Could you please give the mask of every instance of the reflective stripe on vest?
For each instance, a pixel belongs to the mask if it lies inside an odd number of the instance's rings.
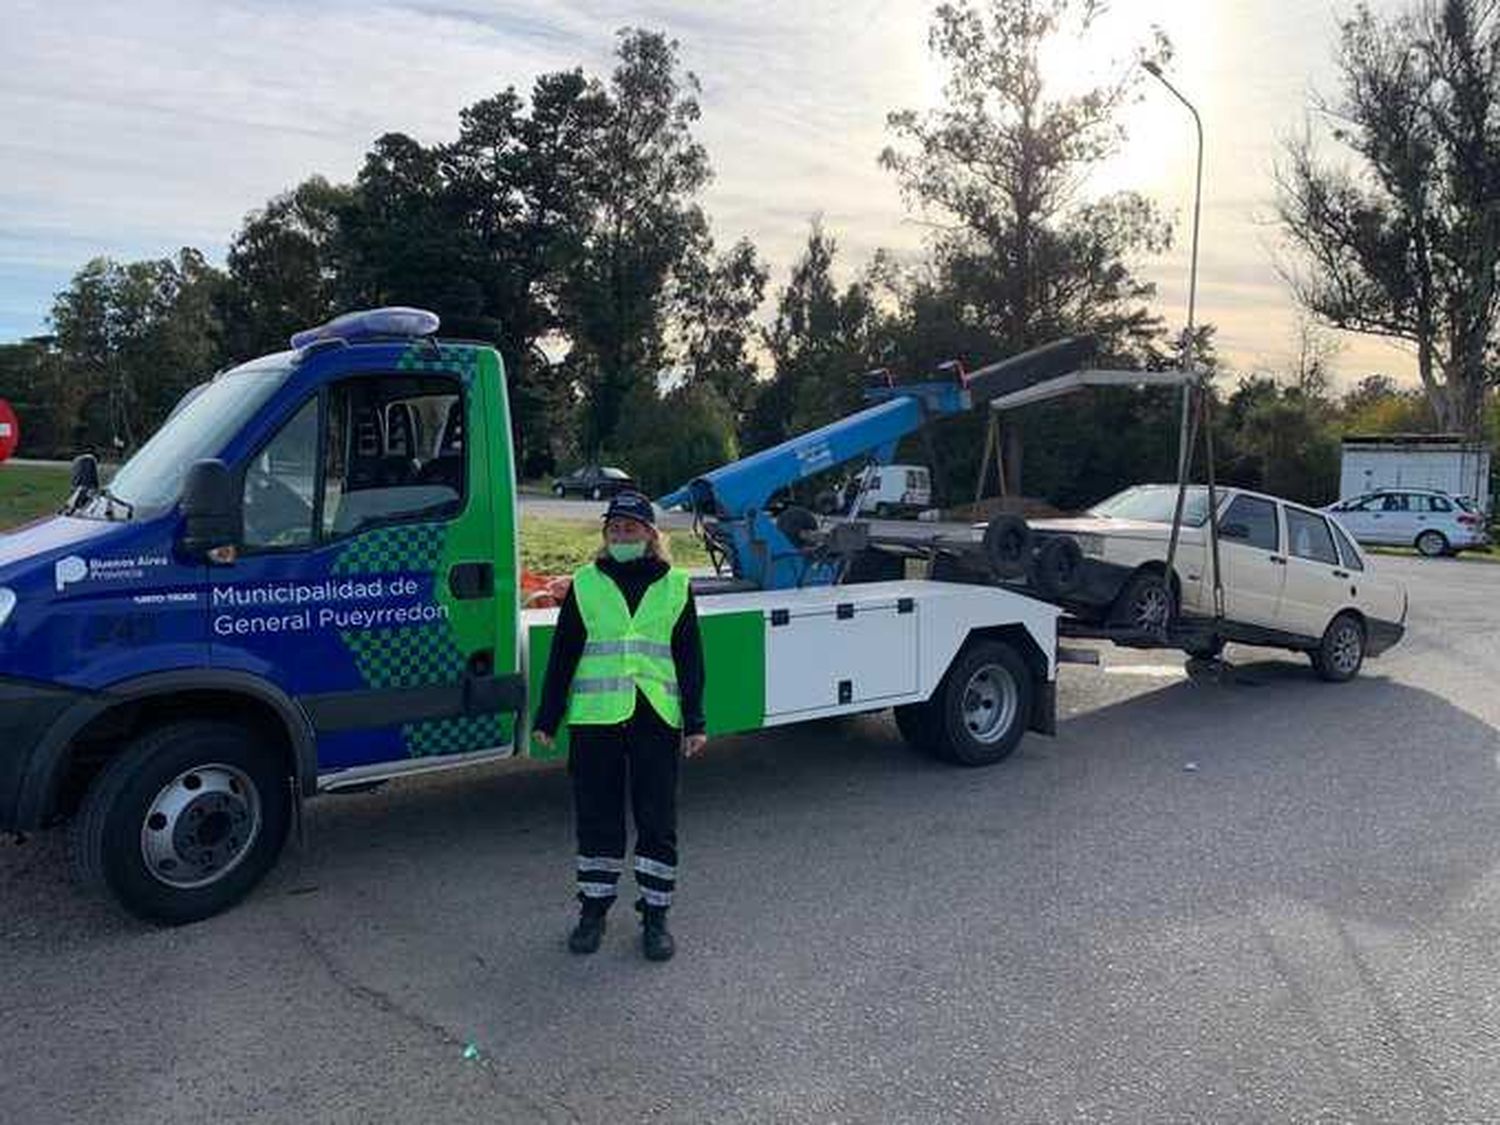
[[[689,578],[685,571],[672,569],[648,587],[633,616],[619,587],[593,564],[575,573],[573,588],[587,638],[571,687],[567,722],[573,725],[608,725],[625,721],[634,713],[637,691],[644,695],[661,719],[675,728],[682,725],[680,699],[671,645],[672,633],[688,599]]]

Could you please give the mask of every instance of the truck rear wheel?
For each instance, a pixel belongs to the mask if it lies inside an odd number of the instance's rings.
[[[964,766],[984,766],[1002,761],[1014,751],[1029,725],[1034,695],[1032,676],[1023,658],[1010,645],[997,641],[981,641],[966,648],[950,668],[932,702],[940,732],[939,751],[945,759]]]
[[[266,750],[251,732],[236,724],[193,720],[166,725],[139,736],[95,779],[73,824],[71,846],[75,872],[85,884],[106,890],[130,913],[150,921],[174,925],[205,919],[231,906],[251,890],[274,865],[284,843],[291,818],[291,793],[280,756]]]

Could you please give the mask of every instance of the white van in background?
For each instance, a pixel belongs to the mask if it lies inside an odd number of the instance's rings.
[[[914,515],[931,506],[931,476],[926,466],[891,464],[870,466],[852,482],[851,487],[864,490],[857,514],[872,514],[879,518],[895,518]]]

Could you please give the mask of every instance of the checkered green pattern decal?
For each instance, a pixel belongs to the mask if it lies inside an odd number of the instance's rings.
[[[419,757],[486,749],[501,746],[510,741],[513,721],[510,715],[491,715],[444,719],[404,725],[402,731],[410,756]]]
[[[443,551],[446,528],[444,524],[411,524],[378,529],[356,537],[340,555],[331,569],[336,576],[345,577],[405,572],[430,574],[436,570]]]
[[[453,643],[447,623],[437,622],[429,625],[401,626],[361,631],[347,631],[340,634],[342,640],[355,656],[357,665],[366,685],[371,688],[402,688],[459,682],[465,665],[465,657]]]
[[[396,366],[402,371],[458,374],[465,386],[472,384],[477,376],[480,352],[477,347],[455,346],[439,346],[435,348],[429,344],[413,344],[402,356]]]
[[[403,688],[460,682],[466,665],[466,656],[455,643],[450,625],[442,622],[341,632],[341,641],[351,652],[364,683],[371,688]],[[446,524],[415,524],[375,530],[352,541],[331,569],[343,577],[399,573],[436,574],[445,546]],[[402,725],[403,740],[410,757],[422,757],[500,746],[511,740],[512,715],[497,714],[426,721]]]

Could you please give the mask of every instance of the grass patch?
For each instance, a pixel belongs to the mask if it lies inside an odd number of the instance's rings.
[[[521,551],[523,566],[537,574],[569,574],[594,556],[599,543],[599,526],[597,520],[584,522],[523,516],[521,520]],[[0,464],[0,530],[12,528],[35,518],[56,512],[67,496],[70,474],[68,467]],[[688,567],[708,566],[708,558],[697,538],[687,531],[668,532],[676,563]]]
[[[1500,553],[1492,546],[1487,548],[1466,548],[1457,557],[1457,561],[1468,561],[1500,564]],[[1363,548],[1367,554],[1381,555],[1410,558],[1424,558],[1415,548],[1380,545],[1371,545]]]
[[[70,469],[65,466],[40,466],[0,463],[0,530],[8,529],[41,516],[55,513],[67,498],[70,481]]]
[[[523,566],[534,573],[556,575],[571,573],[594,557],[601,541],[597,522],[584,523],[568,520],[543,519],[524,515],[521,520],[520,545]],[[686,567],[703,567],[709,565],[709,560],[700,542],[689,531],[664,532],[670,539],[675,564]]]

